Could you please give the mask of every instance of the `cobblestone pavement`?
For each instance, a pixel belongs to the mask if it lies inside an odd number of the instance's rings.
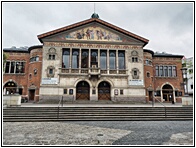
[[[69,122],[64,122],[3,122],[3,145],[189,145],[193,145],[193,121],[81,121]]]

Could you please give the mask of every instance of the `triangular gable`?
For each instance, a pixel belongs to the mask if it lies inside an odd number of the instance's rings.
[[[77,40],[96,41],[100,41],[119,42],[130,42],[143,43],[144,45],[145,46],[148,42],[148,40],[139,36],[134,34],[115,26],[104,21],[99,19],[92,18],[85,21],[84,21],[68,26],[58,29],[39,35],[38,36],[39,40],[43,43],[43,39],[51,41],[56,41],[73,40]]]

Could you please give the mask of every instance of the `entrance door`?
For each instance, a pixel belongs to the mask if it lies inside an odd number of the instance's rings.
[[[170,102],[173,101],[173,88],[168,84],[167,84],[163,86],[162,90],[163,98],[166,102]]]
[[[163,98],[166,102],[170,102],[173,101],[173,94],[171,93],[163,93]]]
[[[76,87],[76,100],[90,100],[90,88],[89,84],[85,81],[82,81],[78,83]]]
[[[98,87],[98,99],[101,100],[111,100],[110,93],[110,84],[107,82],[101,82]]]
[[[35,94],[35,90],[29,90],[29,101],[34,101]]]

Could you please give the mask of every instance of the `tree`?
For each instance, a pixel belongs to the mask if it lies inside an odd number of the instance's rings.
[[[3,65],[5,64],[8,57],[8,54],[7,54],[3,52]],[[3,66],[3,67],[4,67],[5,66]]]

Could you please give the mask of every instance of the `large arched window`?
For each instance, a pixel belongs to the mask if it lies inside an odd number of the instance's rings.
[[[81,68],[88,68],[89,55],[89,51],[87,50],[82,50],[82,54],[81,61],[82,59],[81,64]]]
[[[110,51],[109,54],[109,59],[110,69],[116,69],[116,55],[115,51]]]
[[[75,48],[72,52],[72,68],[79,68],[79,51],[76,49]]]
[[[70,53],[70,49],[64,49],[63,52],[63,59],[62,68],[69,68],[69,63]]]
[[[125,55],[124,51],[119,51],[118,54],[118,61],[119,69],[125,69]]]
[[[100,52],[100,68],[103,69],[107,69],[107,51],[104,51],[104,50]]]
[[[98,57],[98,51],[96,50],[91,50],[91,66],[94,65],[99,66],[97,65]]]

